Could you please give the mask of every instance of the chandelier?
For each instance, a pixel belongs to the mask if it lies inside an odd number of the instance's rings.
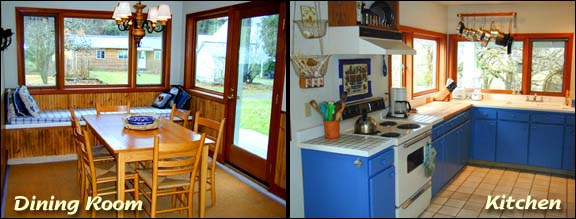
[[[161,4],[156,7],[149,8],[147,20],[144,17],[142,10],[147,6],[139,2],[133,6],[136,10],[135,17],[133,15],[128,2],[119,2],[115,8],[112,18],[114,18],[119,30],[122,31],[131,30],[138,47],[140,47],[140,41],[146,35],[145,30],[149,33],[156,32],[162,32],[168,19],[171,19],[171,12],[169,6],[164,4]]]

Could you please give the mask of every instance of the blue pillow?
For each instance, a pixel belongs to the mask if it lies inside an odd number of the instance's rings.
[[[167,103],[169,104],[166,104],[165,108],[171,108],[174,103],[175,103],[176,99],[178,99],[179,89],[178,87],[172,87],[169,92],[173,95],[173,99],[172,97],[169,102]]]
[[[30,115],[27,110],[22,100],[20,94],[19,96],[20,87],[17,87],[13,95],[14,102],[14,106],[16,111],[17,116],[25,116]]]
[[[186,103],[189,103],[191,96],[191,95],[187,93],[184,89],[180,89],[179,94],[179,96],[177,100],[175,100],[177,110],[178,109],[183,109],[186,105],[190,105]]]
[[[28,114],[34,117],[37,117],[40,110],[36,102],[29,92],[26,86],[22,85],[24,86],[21,86],[19,91],[18,92],[21,99],[25,107],[28,112]]]
[[[157,96],[152,105],[154,107],[162,109],[166,107],[166,106],[173,97],[174,95],[170,93],[162,93]]]

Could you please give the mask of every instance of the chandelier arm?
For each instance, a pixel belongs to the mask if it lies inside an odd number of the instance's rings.
[[[143,20],[142,29],[145,29],[148,33],[152,33],[154,30],[155,29],[151,27],[151,21],[147,20],[145,20],[144,22]]]

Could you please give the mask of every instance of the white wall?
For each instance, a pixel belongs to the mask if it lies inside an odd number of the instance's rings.
[[[7,28],[12,28],[14,32],[16,28],[15,15],[15,7],[59,8],[60,9],[94,10],[103,11],[113,11],[117,3],[116,1],[2,1],[2,27]],[[162,3],[169,5],[172,13],[172,28],[171,71],[171,84],[182,84],[183,65],[182,62],[184,42],[183,38],[185,30],[184,27],[185,21],[182,13],[183,5],[182,1],[167,1]],[[6,74],[5,78],[7,87],[14,87],[18,86],[17,64],[10,64],[5,67]],[[9,63],[17,63],[17,54],[15,46],[11,46],[2,53],[2,59]],[[156,6],[160,3],[156,1],[143,1],[142,3],[148,6]],[[130,5],[136,4],[136,1],[130,1]],[[15,45],[15,34],[13,40]],[[143,10],[146,12],[148,7]]]
[[[511,29],[516,33],[574,33],[575,27],[575,13],[574,2],[544,2],[541,4],[528,4],[524,5],[520,4],[485,5],[479,6],[472,5],[468,6],[449,6],[447,12],[447,19],[448,31],[451,35],[456,33],[456,27],[459,20],[456,15],[459,13],[474,13],[497,12],[517,12],[517,29]],[[574,87],[575,76],[574,55],[572,56],[571,82],[571,98],[574,98]],[[508,23],[506,22],[502,31],[508,32]],[[574,49],[571,53],[574,54]]]
[[[443,33],[447,33],[447,27],[451,27],[446,25],[447,7],[445,6],[439,5],[431,1],[401,1],[399,6],[400,14],[400,24],[406,26],[414,27],[437,32]]]
[[[243,3],[248,1],[217,1],[213,2],[207,1],[184,1],[183,6],[183,12],[184,16],[189,13],[192,13],[216,8],[228,6]]]

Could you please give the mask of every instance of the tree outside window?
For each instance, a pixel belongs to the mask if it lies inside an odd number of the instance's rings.
[[[414,38],[414,48],[416,51],[416,55],[414,55],[414,62],[413,81],[414,85],[413,89],[414,93],[434,89],[436,88],[437,62],[437,42],[433,40]]]

